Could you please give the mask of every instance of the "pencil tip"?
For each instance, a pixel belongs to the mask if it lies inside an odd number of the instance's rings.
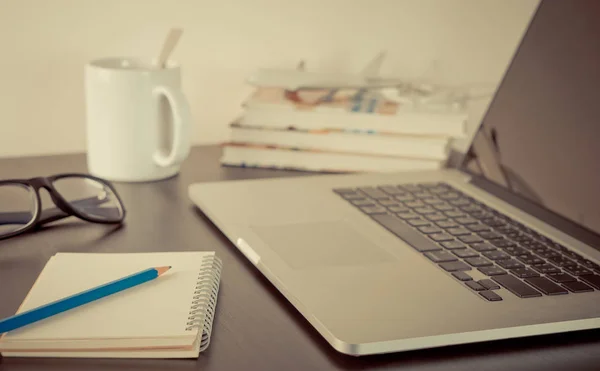
[[[164,266],[162,267],[157,267],[155,268],[158,273],[158,277],[159,276],[163,274],[168,271],[168,270],[172,268],[171,266]]]

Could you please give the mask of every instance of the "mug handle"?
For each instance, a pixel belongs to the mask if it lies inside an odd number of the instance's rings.
[[[172,138],[171,149],[170,153],[166,155],[157,150],[153,157],[154,161],[158,166],[165,167],[180,164],[188,156],[190,149],[190,142],[189,133],[191,125],[191,112],[187,100],[181,91],[165,86],[158,86],[153,89],[153,94],[158,97],[164,96],[167,100],[171,110],[173,122],[172,128],[173,132]]]

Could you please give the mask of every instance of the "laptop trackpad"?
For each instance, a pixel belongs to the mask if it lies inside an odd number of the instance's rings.
[[[256,226],[252,227],[255,233],[292,268],[298,269],[339,266],[363,266],[367,264],[375,264],[389,262],[395,260],[394,256],[376,245],[357,231],[349,224],[341,221],[327,222],[304,223],[272,226]]]

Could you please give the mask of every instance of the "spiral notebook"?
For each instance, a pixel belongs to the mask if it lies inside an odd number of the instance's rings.
[[[79,357],[106,358],[195,358],[209,346],[220,281],[221,262],[214,252],[169,252],[165,253],[120,253],[114,254],[58,253],[49,260],[18,311],[22,312],[150,267],[171,265],[171,269],[160,278],[5,334],[0,339],[0,351],[4,357]]]

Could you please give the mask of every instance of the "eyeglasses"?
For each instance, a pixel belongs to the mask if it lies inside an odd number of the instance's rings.
[[[82,174],[61,174],[49,177],[39,177],[28,179],[17,179],[0,181],[0,240],[15,236],[24,233],[42,225],[72,216],[94,223],[112,224],[122,222],[125,216],[125,209],[115,189],[109,182],[93,176]],[[43,210],[40,195],[40,188],[47,189],[56,207]]]

